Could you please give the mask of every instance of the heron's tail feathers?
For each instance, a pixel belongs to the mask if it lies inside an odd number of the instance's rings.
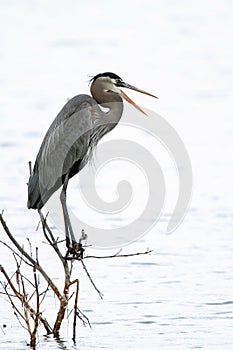
[[[28,188],[28,200],[27,205],[28,209],[40,209],[42,208],[44,204],[41,197],[41,193],[39,183],[39,178],[38,174],[34,173],[33,172],[29,179]]]

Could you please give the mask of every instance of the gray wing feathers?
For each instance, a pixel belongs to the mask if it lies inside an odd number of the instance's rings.
[[[62,176],[68,173],[76,161],[83,160],[83,162],[88,151],[88,147],[93,126],[90,109],[96,101],[87,95],[79,95],[68,101],[51,125],[46,134],[37,156],[33,172],[29,180],[28,189],[28,208],[42,206],[41,199],[44,203],[50,196],[51,189],[56,189],[60,187],[62,183]]]

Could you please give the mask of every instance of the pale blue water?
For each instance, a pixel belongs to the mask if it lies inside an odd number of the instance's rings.
[[[233,81],[232,56],[232,1],[222,1],[120,1],[114,2],[74,1],[1,1],[1,31],[0,42],[1,84],[0,143],[1,149],[0,196],[1,202],[0,209],[5,209],[5,217],[11,229],[23,241],[29,234],[33,242],[43,248],[44,265],[49,265],[55,279],[60,283],[60,269],[42,243],[42,233],[35,231],[38,221],[37,214],[26,209],[26,184],[28,177],[28,160],[34,160],[43,136],[49,125],[68,97],[81,93],[88,93],[88,76],[105,71],[113,71],[129,82],[158,95],[160,99],[156,102],[140,95],[130,94],[138,103],[154,110],[168,120],[181,136],[189,152],[193,167],[194,185],[191,207],[183,223],[174,234],[167,236],[152,231],[139,242],[126,248],[125,252],[142,251],[151,248],[155,251],[151,256],[86,262],[96,283],[105,296],[103,301],[99,299],[80,267],[74,274],[80,278],[80,306],[90,319],[93,326],[91,330],[78,325],[78,346],[73,347],[70,337],[71,322],[63,327],[62,336],[64,343],[60,346],[51,338],[46,340],[41,335],[38,348],[51,349],[155,349],[233,349],[233,277],[232,186],[233,164],[231,159],[233,123],[232,118],[232,85]],[[26,349],[27,333],[22,330],[5,298],[0,295],[0,325],[7,324],[6,328],[0,330],[0,349]],[[11,269],[11,255],[1,247],[0,263]],[[51,296],[51,319],[56,309]],[[0,228],[1,240],[5,238]]]

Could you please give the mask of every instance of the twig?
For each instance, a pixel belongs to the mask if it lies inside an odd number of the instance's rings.
[[[22,288],[22,294],[18,293],[18,295],[17,295],[20,300],[21,301],[24,308],[24,320],[27,326],[28,331],[31,338],[32,333],[31,331],[30,320],[30,316],[28,314],[28,308],[29,304],[27,298],[28,297],[27,294],[25,287],[23,278],[20,272],[20,280]]]
[[[10,239],[23,256],[27,258],[26,259],[30,261],[33,266],[40,272],[47,282],[51,287],[54,292],[57,296],[59,300],[62,300],[63,298],[62,294],[60,292],[56,286],[41,266],[24,250],[18,243],[12,235],[8,227],[1,214],[0,215],[0,220],[3,227],[6,233]]]
[[[78,308],[77,313],[77,315],[81,321],[82,321],[84,326],[86,326],[87,323],[91,329],[92,328],[91,325],[91,324],[87,316]],[[81,317],[80,315],[81,313]]]
[[[5,270],[1,264],[0,267],[0,272],[2,272],[10,287],[15,295],[22,303],[25,309],[29,310],[30,314],[34,315],[36,314],[35,310],[31,307],[23,295],[18,292],[14,286]],[[45,318],[44,319],[40,313],[39,318],[47,332],[47,334],[51,334],[51,328]],[[11,298],[9,297],[10,295],[6,289],[8,287],[4,287],[6,294],[8,297],[12,305],[14,305]],[[15,305],[14,309],[18,311],[16,312],[25,320],[23,315],[21,313],[17,308]]]
[[[39,215],[42,223],[42,227],[43,231],[45,237],[49,243],[53,248],[56,252],[58,256],[64,265],[65,261],[63,260],[65,260],[63,256],[58,247],[57,242],[54,237],[52,232],[48,225],[46,220],[47,216],[45,218],[43,215],[41,211],[42,210],[38,210]],[[47,235],[49,234],[49,236]],[[48,234],[47,233],[48,231]]]
[[[30,252],[31,258],[32,256],[32,247],[30,239],[27,237],[28,242],[29,244]]]
[[[36,334],[38,327],[39,323],[40,309],[40,304],[39,295],[38,282],[36,272],[35,266],[33,269],[34,277],[35,286],[36,296],[36,313],[34,323],[34,328],[32,333],[31,336],[30,346],[33,347],[35,347],[36,343]],[[37,262],[38,260],[38,256],[36,253],[37,257]],[[38,254],[38,251],[37,252]]]
[[[96,286],[87,269],[82,259],[80,260],[85,271],[95,290],[96,290],[99,295],[101,299],[103,299],[103,295],[104,296]]]
[[[76,326],[77,316],[78,302],[79,286],[79,281],[77,278],[76,283],[76,290],[74,306],[74,312],[73,329],[73,335],[72,339],[75,344],[76,340]]]
[[[5,242],[4,242],[0,240],[0,243],[4,245],[10,250],[14,253],[13,254],[17,255],[24,263],[32,267],[33,267],[33,264],[29,263],[28,261],[23,258],[23,256],[18,253]],[[0,215],[1,217],[1,213]]]
[[[84,259],[91,258],[102,259],[106,258],[125,257],[129,257],[141,255],[145,255],[149,254],[154,251],[152,250],[148,250],[150,249],[146,250],[148,251],[135,253],[125,254],[119,254],[119,252],[118,252],[115,254],[107,256],[94,256],[88,255],[84,257]]]
[[[48,292],[49,288],[49,284],[48,284],[46,289],[42,292],[41,291],[40,296],[42,296],[40,303],[40,306],[42,304],[47,292]]]
[[[14,304],[12,304],[12,308],[17,311],[14,311],[14,315],[15,315],[18,321],[22,328],[26,330],[27,332],[28,330],[28,328],[24,326],[24,325],[21,320],[18,313],[18,309],[16,308]]]
[[[23,320],[24,318],[24,317],[20,310],[18,310],[18,309],[15,305],[12,299],[12,296],[8,293],[6,285],[5,287],[4,285],[5,295],[7,295],[8,298],[13,309],[16,310],[17,315],[20,315]],[[27,329],[26,327],[23,328]]]

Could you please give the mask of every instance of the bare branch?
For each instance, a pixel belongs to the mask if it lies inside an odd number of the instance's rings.
[[[28,243],[29,243],[30,253],[31,258],[32,256],[32,247],[30,239],[27,237]]]
[[[7,288],[6,286],[4,287],[5,293],[7,296],[13,309],[16,310],[17,315],[18,315],[25,321],[24,317],[20,310],[18,310],[18,309],[15,305],[12,299],[12,296],[8,293]],[[0,270],[2,273],[3,271],[0,269]]]
[[[103,299],[103,295],[104,296],[96,286],[87,269],[82,259],[80,260],[85,271],[87,275],[95,290],[96,290],[99,295],[101,299]]]
[[[31,315],[35,315],[36,313],[34,309],[30,306],[27,300],[25,300],[25,296],[24,296],[18,292],[14,286],[5,270],[1,264],[0,266],[0,272],[2,272],[10,287],[15,295],[22,303],[25,309],[29,310],[29,311]],[[44,327],[47,332],[47,334],[51,334],[52,332],[52,330],[45,318],[44,319],[40,313],[39,317],[39,321],[40,320]],[[10,297],[12,297],[13,296],[9,294],[6,288],[8,287],[6,286],[5,285],[4,289],[10,301],[12,306],[14,305],[14,308],[21,317],[25,320],[24,316],[21,313],[17,308]]]
[[[49,284],[48,284],[46,289],[42,292],[41,291],[40,296],[42,296],[40,303],[41,305],[43,303],[43,299],[44,300],[47,293],[49,289]]]
[[[36,334],[39,324],[40,308],[39,291],[38,286],[38,282],[36,272],[35,266],[33,269],[34,277],[35,286],[36,296],[36,313],[34,323],[34,328],[32,333],[31,336],[30,346],[33,347],[35,347],[36,343]],[[38,251],[36,248],[36,252],[37,260],[38,262]]]
[[[72,339],[75,343],[76,339],[76,326],[77,316],[78,302],[79,286],[79,281],[77,278],[76,283],[76,290],[74,306],[74,312],[73,329],[73,335]]]
[[[14,253],[13,254],[17,255],[24,263],[32,267],[33,267],[33,264],[30,263],[25,259],[18,253],[5,242],[4,242],[0,240],[0,243],[4,245],[10,250]]]
[[[42,223],[42,227],[44,235],[46,239],[53,248],[64,265],[64,260],[65,260],[60,251],[58,247],[57,240],[56,241],[51,230],[48,225],[46,220],[47,216],[45,218],[43,215],[41,211],[42,210],[38,210],[39,215]],[[47,233],[48,231],[48,235]]]
[[[126,257],[130,257],[134,256],[145,255],[149,254],[153,252],[153,250],[149,250],[148,248],[148,250],[144,252],[140,252],[127,254],[119,254],[121,250],[115,254],[107,256],[94,256],[88,255],[84,257],[84,259],[91,258],[102,259],[109,258],[113,258],[120,257],[118,258]]]
[[[87,316],[78,308],[77,311],[77,315],[81,321],[82,321],[84,326],[86,326],[88,324],[90,328],[92,328],[89,320]]]
[[[56,286],[41,266],[24,250],[18,243],[12,235],[1,214],[0,215],[0,220],[5,231],[8,236],[13,243],[16,247],[26,259],[30,261],[33,266],[40,272],[47,282],[51,287],[54,292],[57,296],[59,300],[62,300],[63,298],[62,294],[61,294]]]

